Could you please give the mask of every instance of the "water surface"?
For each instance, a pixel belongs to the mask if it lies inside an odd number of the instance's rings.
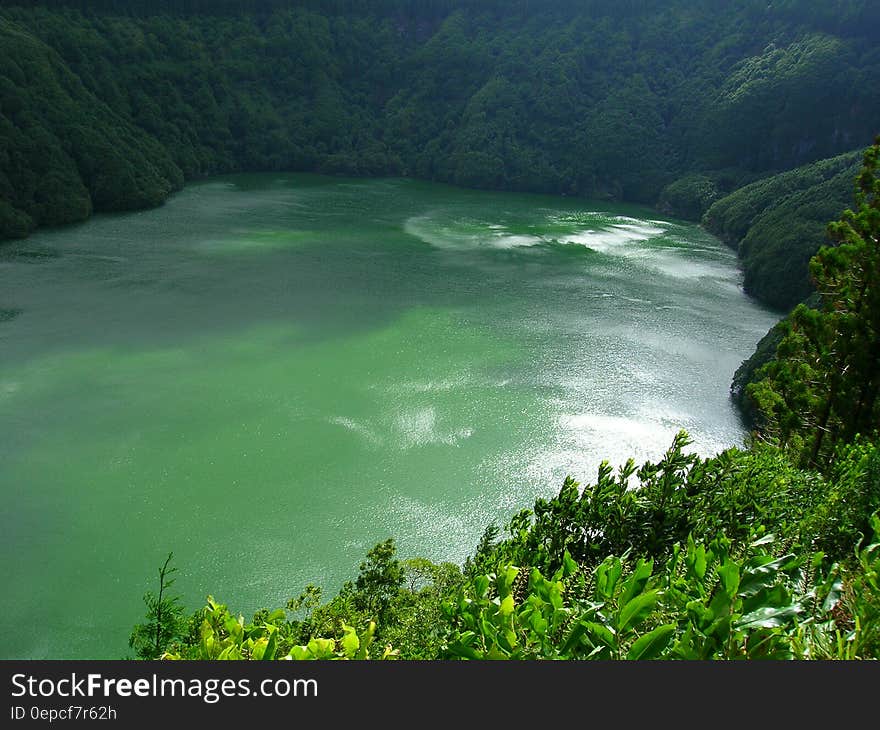
[[[402,180],[356,181],[304,176],[225,177],[189,187],[158,210],[104,217],[0,247],[0,540],[3,547],[0,658],[123,657],[130,628],[143,614],[142,596],[169,550],[180,569],[176,586],[193,609],[210,593],[247,615],[262,606],[279,606],[310,582],[336,590],[375,542],[394,535],[402,555],[460,562],[473,548],[486,525],[557,491],[566,473],[588,481],[603,458],[617,463],[659,457],[680,427],[690,431],[697,451],[708,455],[743,441],[744,431],[726,395],[733,372],[776,319],[743,295],[734,254],[696,226],[658,219],[652,211],[559,198],[475,192]]]

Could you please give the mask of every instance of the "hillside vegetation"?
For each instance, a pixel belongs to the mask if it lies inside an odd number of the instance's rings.
[[[813,290],[808,268],[809,260],[828,240],[826,234],[827,221],[836,217],[846,208],[852,195],[853,181],[859,168],[861,154],[856,152],[821,161],[751,183],[716,201],[710,206],[703,217],[704,226],[737,249],[744,269],[744,286],[747,292],[769,305],[782,310],[789,310],[809,296]]]

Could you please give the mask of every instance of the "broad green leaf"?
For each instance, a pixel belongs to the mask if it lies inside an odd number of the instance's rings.
[[[530,619],[529,624],[534,633],[540,637],[544,637],[546,635],[549,625],[548,621],[538,613],[534,613]]]
[[[496,646],[492,646],[483,658],[489,660],[501,661],[506,660],[510,657]]]
[[[688,535],[687,551],[685,557],[685,564],[689,573],[693,575],[700,581],[704,578],[707,570],[707,566],[706,551],[703,545],[696,545],[692,535]]]
[[[773,660],[792,660],[794,656],[788,641],[777,632],[770,629],[754,631],[750,634],[746,643],[746,656],[750,659]]]
[[[286,619],[286,612],[282,609],[277,609],[268,616],[267,623],[275,624]]]
[[[353,627],[343,624],[343,630],[344,634],[341,640],[341,644],[344,655],[350,659],[352,659],[356,656],[360,646],[360,641],[355,629]]]
[[[776,570],[756,569],[758,570],[749,570],[742,575],[739,590],[739,595],[743,597],[750,597],[772,586],[777,580],[778,574]]]
[[[515,605],[513,597],[511,595],[507,595],[500,603],[500,611],[501,615],[506,617],[513,613]]]
[[[617,639],[614,631],[604,625],[594,622],[585,622],[584,626],[586,630],[586,635],[592,639],[594,644],[599,643],[608,647],[615,647],[617,644]]]
[[[578,620],[572,627],[568,634],[561,645],[560,652],[563,657],[569,656],[574,648],[578,646],[587,629],[586,623]]]
[[[511,651],[517,648],[518,642],[517,636],[513,631],[509,629],[505,629],[502,635],[505,641],[506,648]]]
[[[232,616],[229,616],[224,619],[224,627],[227,632],[232,635],[236,635],[239,625],[236,619]]]
[[[746,598],[742,601],[741,613],[745,615],[753,612],[761,608],[778,608],[787,606],[792,603],[791,595],[783,585],[776,585],[770,588],[766,588],[753,595]]]
[[[563,566],[564,568],[563,577],[569,577],[575,574],[578,569],[578,563],[571,557],[570,553],[566,550],[563,557]]]
[[[672,624],[666,624],[658,627],[638,639],[632,646],[626,657],[629,660],[649,660],[658,658],[663,652],[672,638],[676,629],[676,625]]]
[[[504,598],[510,594],[513,584],[519,571],[517,567],[508,566],[507,568],[503,569],[496,579],[496,587],[499,597]]]
[[[335,642],[333,639],[315,638],[308,642],[308,649],[314,657],[318,659],[329,658],[333,656],[333,651],[335,646]]]
[[[262,660],[266,649],[268,645],[268,639],[262,638],[255,642],[252,649],[251,654],[253,660]]]
[[[270,632],[261,658],[264,660],[274,660],[277,646],[277,630],[275,630]]]
[[[559,611],[563,608],[564,602],[562,596],[563,587],[561,583],[555,583],[550,588],[548,592],[549,596],[549,601],[555,610]]]
[[[483,654],[474,648],[462,643],[455,643],[449,646],[449,651],[453,656],[457,656],[465,659],[476,660],[483,659]]]
[[[608,557],[597,567],[595,572],[596,580],[596,588],[600,596],[608,600],[612,595],[622,572],[622,564],[619,558],[613,557]]]
[[[740,576],[739,567],[734,561],[728,561],[718,567],[718,574],[721,581],[721,585],[727,596],[731,601],[736,597],[740,582]]]
[[[750,558],[743,566],[743,573],[752,572],[777,572],[786,566],[786,564],[796,560],[796,555],[788,554],[778,558],[768,555],[760,555]]]
[[[714,613],[699,600],[690,601],[686,606],[686,610],[690,621],[696,629],[702,632],[710,625],[714,617]]]
[[[625,582],[623,592],[619,600],[622,605],[629,603],[634,597],[642,593],[653,572],[653,560],[647,560],[639,559],[633,572]]]
[[[230,645],[220,652],[217,658],[219,660],[239,660],[242,658],[241,654],[238,649],[235,645]]]
[[[785,607],[774,607],[762,608],[745,615],[735,625],[739,629],[773,628],[785,625],[789,620],[802,612],[803,608],[798,604],[792,604]]]
[[[617,620],[617,631],[621,634],[632,630],[642,622],[653,610],[659,598],[659,590],[654,590],[649,592],[640,594],[623,606],[619,613]]]
[[[357,659],[367,659],[369,656],[369,648],[373,643],[376,630],[377,627],[375,621],[370,621],[365,632],[363,632],[359,638],[360,640],[360,647],[357,654]]]
[[[206,618],[202,623],[200,627],[200,636],[203,640],[213,636],[214,634],[213,628],[209,621]]]
[[[719,616],[703,631],[707,637],[713,637],[722,643],[726,641],[729,635],[732,617],[728,614]]]
[[[294,660],[308,660],[314,658],[306,646],[295,646],[290,649],[289,657]]]
[[[482,635],[487,639],[487,643],[493,640],[497,632],[496,628],[492,623],[489,617],[484,614],[480,615],[480,626]]]
[[[823,603],[822,610],[826,612],[832,611],[840,601],[843,588],[843,581],[838,575],[831,583]]]
[[[773,543],[776,538],[774,534],[771,533],[766,535],[751,543],[752,548],[761,546]]]

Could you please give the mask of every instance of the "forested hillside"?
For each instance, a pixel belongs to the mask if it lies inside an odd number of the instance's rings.
[[[22,236],[36,226],[80,220],[93,211],[155,206],[186,179],[228,171],[296,170],[363,175],[407,175],[476,187],[544,192],[660,204],[669,213],[697,219],[718,199],[750,182],[865,146],[875,133],[880,112],[880,7],[859,0],[766,2],[596,1],[395,0],[365,3],[268,0],[247,2],[99,1],[11,2],[0,13],[0,237]],[[791,308],[809,289],[805,263],[818,247],[815,222],[839,213],[839,179],[774,208],[782,215],[809,213],[781,242],[775,235],[780,226],[766,202],[753,218],[739,216],[733,229],[717,205],[708,223],[744,251],[748,290],[774,307]],[[778,203],[773,192],[757,187],[747,194]],[[782,271],[785,285],[767,284]]]
[[[744,270],[744,286],[747,292],[776,309],[788,310],[808,297],[813,290],[808,270],[809,259],[827,242],[826,224],[846,207],[852,195],[852,183],[858,170],[861,154],[851,153],[821,161],[751,183],[714,202],[702,218],[705,227],[738,250]]]

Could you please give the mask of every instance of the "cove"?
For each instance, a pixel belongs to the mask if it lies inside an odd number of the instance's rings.
[[[174,550],[178,591],[192,610],[210,593],[245,615],[298,594],[308,582],[336,591],[374,543],[393,535],[401,556],[460,562],[472,551],[485,526],[556,492],[567,474],[589,482],[601,461],[658,458],[681,427],[691,432],[696,450],[707,455],[742,442],[746,434],[727,396],[732,373],[778,318],[743,295],[735,254],[695,225],[660,219],[653,210],[553,197],[478,192],[406,180],[353,180],[304,175],[238,175],[193,184],[156,210],[103,217],[0,247],[0,536],[3,545],[0,652],[2,658],[120,658],[127,655],[127,634],[143,613],[142,599],[166,554]]]

